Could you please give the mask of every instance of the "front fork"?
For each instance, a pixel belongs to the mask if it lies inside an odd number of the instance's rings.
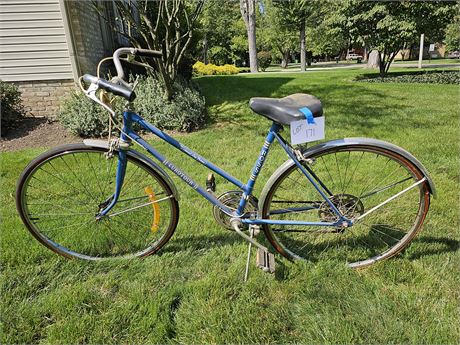
[[[118,153],[118,159],[116,175],[116,184],[114,193],[106,200],[100,204],[100,212],[96,215],[96,219],[98,220],[107,215],[110,210],[114,207],[118,200],[120,195],[124,180],[126,172],[127,162],[127,152],[131,143],[131,139],[125,134],[129,131],[132,123],[129,112],[125,111],[123,114],[123,130],[118,141],[116,149]],[[113,159],[111,156],[111,152],[110,151],[107,159]],[[113,149],[111,145],[109,145],[111,151],[112,149]]]

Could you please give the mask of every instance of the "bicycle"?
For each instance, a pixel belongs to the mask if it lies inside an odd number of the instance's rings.
[[[247,183],[242,182],[148,122],[128,107],[136,94],[124,80],[124,73],[120,60],[124,56],[145,58],[160,58],[161,52],[131,48],[120,48],[112,55],[118,76],[111,81],[89,75],[81,78],[91,86],[83,90],[87,96],[108,110],[112,121],[116,121],[115,113],[104,99],[97,96],[97,92],[108,92],[127,99],[127,108],[123,111],[119,138],[107,141],[85,139],[83,143],[59,146],[38,156],[23,171],[18,182],[16,196],[17,209],[26,227],[39,242],[64,257],[91,260],[137,257],[144,257],[158,252],[173,235],[179,219],[179,194],[172,180],[161,166],[146,155],[133,149],[134,143],[140,146],[214,206],[213,213],[219,224],[235,231],[243,238],[259,248],[259,266],[273,272],[273,249],[288,259],[318,260],[322,259],[341,260],[351,267],[364,267],[397,254],[403,250],[420,230],[429,208],[431,195],[435,195],[435,187],[424,166],[412,155],[403,149],[387,142],[364,138],[351,138],[327,141],[308,148],[294,147],[281,134],[282,127],[300,119],[323,117],[322,103],[312,95],[296,94],[281,98],[251,98],[250,105],[253,111],[273,121]],[[133,128],[133,123],[147,130],[234,185],[238,189],[215,196],[215,181],[212,174],[207,178],[206,188],[201,186],[144,140]],[[290,158],[270,176],[258,200],[251,194],[273,141],[278,142]],[[273,248],[269,249],[255,239],[261,228]]]

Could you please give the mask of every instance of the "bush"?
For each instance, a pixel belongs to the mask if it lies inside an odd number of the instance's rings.
[[[193,70],[195,74],[200,75],[228,75],[237,74],[239,73],[239,69],[235,66],[234,65],[226,64],[222,66],[218,66],[213,64],[204,64],[203,62],[197,61],[193,66]]]
[[[265,71],[269,66],[272,60],[272,57],[270,52],[268,51],[260,51],[257,55],[258,66],[260,67],[262,71]]]
[[[148,121],[160,128],[165,129],[170,129],[182,131],[189,131],[201,128],[207,122],[207,115],[204,98],[196,87],[192,83],[184,81],[176,82],[174,86],[175,92],[173,99],[169,101],[164,99],[164,91],[162,86],[156,79],[149,77],[144,77],[140,80],[136,90],[137,97],[134,103],[135,110]]]
[[[158,81],[151,77],[141,77],[135,91],[137,96],[133,103],[134,109],[142,115],[145,119],[161,129],[169,129],[183,131],[188,131],[200,128],[206,123],[207,117],[204,98],[196,88],[189,82],[183,80],[173,85],[176,92],[172,100],[164,100],[164,88]],[[85,96],[81,91],[74,92],[62,103],[58,117],[58,119],[71,133],[85,137],[103,136],[108,134],[108,112],[100,106]],[[124,100],[116,96],[114,104],[115,114],[120,114],[123,108]]]
[[[373,82],[377,83],[382,82],[407,83],[419,83],[442,84],[460,84],[460,75],[458,71],[447,71],[443,70],[441,71],[408,72],[389,73],[386,77],[382,79],[379,75],[375,74],[362,75],[357,77],[356,80],[360,81],[369,82]]]
[[[1,136],[5,135],[10,128],[19,120],[24,116],[24,108],[22,103],[21,94],[17,86],[11,83],[3,82],[5,81],[0,80],[0,100],[1,122]]]
[[[89,137],[102,136],[108,134],[108,112],[99,105],[94,102],[87,97],[80,91],[75,91],[70,93],[69,97],[61,104],[60,110],[58,115],[58,119],[62,124],[66,128],[72,133],[84,137]]]

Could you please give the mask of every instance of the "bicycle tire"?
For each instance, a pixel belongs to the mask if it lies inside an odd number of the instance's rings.
[[[355,240],[351,237],[354,231],[358,235],[357,227],[362,225],[363,220],[348,228],[304,227],[305,230],[282,228],[263,224],[263,230],[268,240],[276,250],[285,257],[291,260],[303,260],[338,259],[346,261],[347,265],[354,268],[361,268],[391,257],[401,252],[412,240],[421,229],[430,205],[430,194],[428,182],[425,181],[394,200],[399,201],[402,197],[410,195],[413,200],[418,200],[418,206],[410,226],[404,230],[394,224],[376,223],[370,226],[367,234],[363,231]],[[348,162],[352,154],[361,154],[361,161],[365,154],[372,156],[361,173],[368,169],[374,173],[381,172],[386,180],[389,169],[371,165],[376,165],[378,158],[385,158],[387,162],[385,166],[389,164],[397,168],[402,167],[407,175],[407,180],[403,182],[397,182],[386,189],[373,187],[373,191],[380,191],[369,196],[376,199],[376,194],[381,193],[388,197],[387,191],[396,194],[393,189],[397,187],[398,191],[425,177],[416,165],[398,153],[376,145],[343,145],[338,147],[325,148],[305,157],[313,165],[309,164],[310,169],[327,185],[331,185],[332,176],[326,160],[334,162],[332,158],[335,154],[335,162],[340,173],[339,160],[343,163],[344,159],[337,159],[337,155],[348,156]],[[261,210],[263,219],[281,219],[277,214],[288,211],[291,217],[294,212],[302,213],[291,206],[276,210],[275,204],[287,204],[293,200],[276,200],[274,195],[288,195],[287,191],[282,191],[282,187],[286,188],[287,184],[282,184],[296,171],[300,174],[299,169],[292,160],[271,177],[261,196],[262,203]],[[345,176],[340,178],[342,189],[336,187],[336,181],[332,184],[334,190],[329,197],[338,208],[342,207],[344,212],[350,212],[348,216],[356,218],[378,204],[377,202],[370,206],[364,204],[362,195],[370,194],[362,192],[360,196],[355,192],[345,190],[345,183],[350,181]],[[304,206],[296,208],[310,213],[311,221],[333,221],[334,217],[330,207],[319,195],[315,189],[317,205],[310,200],[311,206]],[[363,245],[359,242],[371,243],[380,248],[387,242],[388,247],[383,250],[370,249],[362,250]],[[392,201],[367,216],[373,218],[395,201]],[[302,186],[302,193],[308,194],[303,190],[310,188],[314,189],[306,177],[302,175],[306,182]],[[362,186],[366,180],[369,181],[373,177],[363,176],[358,179]],[[369,257],[357,257],[360,250],[364,253],[368,253]],[[347,166],[342,166],[342,172],[347,173]],[[359,169],[348,163],[349,172],[352,168]],[[383,223],[383,216],[375,220]],[[317,166],[318,162],[322,162],[325,167]],[[394,215],[386,221],[396,220]],[[298,238],[309,237],[303,242]],[[399,206],[408,207],[400,201]],[[308,196],[314,195],[309,189]],[[298,203],[305,201],[293,199]],[[382,237],[378,245],[378,236]],[[354,206],[349,206],[352,201]],[[401,215],[399,211],[395,215]]]
[[[152,196],[145,191],[137,190],[135,185],[126,185],[132,180],[133,182],[141,181],[139,185],[157,190],[165,202],[155,200],[157,207],[148,206],[130,210],[129,217],[124,214],[124,218],[107,218],[102,221],[95,221],[95,216],[101,208],[101,204],[113,193],[115,186],[115,169],[118,152],[114,150],[114,157],[108,160],[104,156],[108,149],[88,146],[82,144],[70,144],[55,148],[42,154],[29,163],[19,178],[16,191],[16,204],[19,215],[29,232],[42,244],[56,253],[68,258],[75,258],[87,260],[95,260],[140,257],[144,257],[154,254],[166,244],[173,234],[177,225],[179,216],[179,206],[170,185],[154,168],[128,151],[127,172],[119,201],[112,211],[119,205],[122,198],[126,196],[125,205],[132,208],[135,202],[147,200]],[[66,224],[71,219],[81,219],[87,221],[85,226],[77,225],[60,226],[61,231],[55,236],[61,239],[50,238],[55,228],[46,229],[44,225],[37,225],[41,220],[45,224]],[[143,228],[144,243],[134,237]],[[126,197],[135,192],[142,195],[131,200]],[[53,210],[66,210],[67,214],[52,214]],[[120,231],[125,224],[131,230],[121,233],[115,231]],[[137,224],[137,219],[148,220],[148,224]],[[67,176],[58,169],[74,171]],[[40,221],[36,219],[37,212],[52,212],[49,214],[39,214]],[[122,242],[131,240],[132,249]],[[78,236],[77,232],[88,235],[89,239]],[[88,158],[88,165],[80,164],[84,161],[83,156]],[[73,242],[64,236],[67,231],[70,238],[74,237]],[[50,176],[46,183],[36,181],[45,180],[44,176]],[[34,189],[32,182],[41,184]],[[156,218],[159,224],[149,223]],[[96,247],[100,243],[101,253]],[[95,169],[96,164],[100,164],[99,169]],[[78,176],[73,168],[78,168]],[[86,212],[76,213],[78,209]],[[145,227],[150,226],[148,234]],[[32,207],[31,198],[35,198]],[[104,242],[107,248],[102,249]],[[109,161],[112,166],[108,170]],[[164,209],[162,216],[159,212]],[[95,192],[91,198],[91,191]],[[70,192],[67,188],[75,190]],[[97,181],[99,177],[102,181]]]

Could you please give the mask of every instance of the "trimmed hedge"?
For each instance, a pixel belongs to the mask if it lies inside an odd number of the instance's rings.
[[[197,61],[193,66],[193,70],[195,74],[200,75],[227,75],[238,74],[239,70],[236,66],[228,64],[221,66],[216,65],[212,64],[204,64],[203,62]]]
[[[1,122],[1,136],[5,135],[10,128],[19,120],[23,117],[25,113],[24,108],[22,103],[21,94],[18,88],[15,84],[5,82],[0,79],[0,100]]]
[[[175,96],[170,101],[164,98],[165,91],[159,81],[151,77],[141,77],[135,91],[137,96],[132,105],[135,111],[158,128],[182,131],[189,131],[199,129],[206,123],[208,118],[205,105],[205,100],[198,89],[190,82],[183,80],[174,84]],[[75,91],[62,103],[58,117],[59,121],[72,133],[83,137],[93,137],[104,136],[108,134],[108,112],[99,105],[88,98],[80,91]],[[123,109],[124,101],[121,97],[115,97],[113,107],[117,115],[121,113]]]
[[[450,71],[443,70],[441,71],[434,71],[395,73],[389,73],[386,77],[382,79],[379,75],[375,74],[369,75],[361,75],[356,78],[357,81],[369,82],[378,83],[384,82],[403,83],[419,83],[442,84],[460,84],[460,73],[457,69],[457,71],[448,70]]]

